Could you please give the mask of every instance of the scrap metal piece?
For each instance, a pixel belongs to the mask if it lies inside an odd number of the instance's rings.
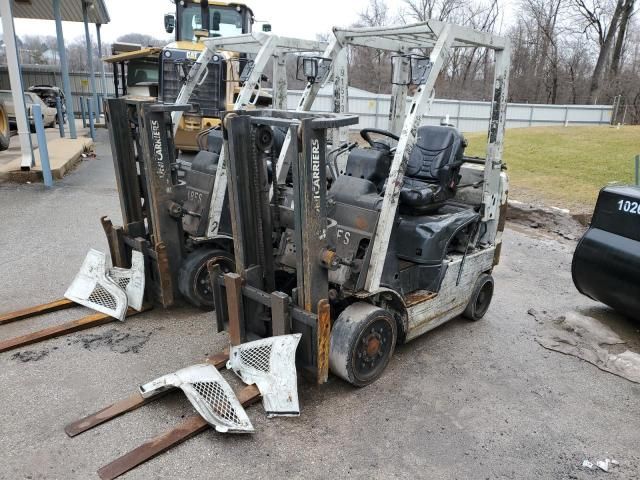
[[[297,334],[277,336],[246,343],[231,347],[227,367],[233,370],[247,385],[256,384],[263,398],[263,405],[268,417],[281,416],[299,416],[299,408],[297,388],[297,377],[295,361],[295,353],[302,334]]]
[[[78,274],[63,296],[79,304],[123,321],[126,315],[128,305],[126,292],[106,276],[106,257],[104,253],[91,249],[87,255]]]
[[[141,311],[143,302],[145,283],[144,260],[143,254],[136,250],[132,250],[131,268],[127,269],[118,267],[113,267],[107,271],[108,278],[118,285],[121,289],[125,291],[127,297],[128,305],[136,310]]]
[[[139,387],[140,393],[146,399],[176,387],[182,389],[188,399],[203,418],[219,432],[226,433],[252,433],[254,429],[245,411],[231,388],[214,366],[210,364],[197,364],[158,378]]]

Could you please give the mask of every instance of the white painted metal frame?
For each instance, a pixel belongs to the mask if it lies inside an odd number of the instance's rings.
[[[347,58],[342,45],[335,37],[326,47],[321,57],[331,60],[327,79],[333,78],[334,82],[334,113],[340,113],[348,110],[348,95]],[[277,183],[281,184],[285,182],[291,163],[291,158],[289,154],[292,133],[288,132],[281,150],[276,167],[276,173]],[[322,85],[320,82],[308,82],[304,90],[296,108],[297,112],[309,111],[313,104]],[[338,135],[346,139],[348,134],[348,129],[343,129]],[[271,188],[270,197],[274,194]]]
[[[487,238],[495,240],[500,199],[500,175],[502,163],[502,144],[504,133],[509,60],[509,44],[507,39],[485,32],[481,32],[458,26],[430,20],[419,24],[400,26],[346,29],[334,29],[334,34],[339,43],[344,46],[351,45],[385,50],[397,53],[407,53],[414,49],[424,49],[431,48],[430,59],[432,66],[425,83],[417,88],[407,115],[403,110],[406,87],[394,85],[389,119],[391,131],[396,131],[403,119],[400,137],[392,163],[378,223],[374,238],[374,243],[365,286],[366,291],[373,292],[379,289],[389,241],[395,218],[404,175],[411,151],[416,141],[417,131],[433,100],[432,92],[437,78],[450,55],[452,49],[459,48],[482,47],[496,50],[496,68],[483,191],[483,220],[490,226]],[[407,60],[398,58],[395,70],[398,76],[406,75],[409,67]]]
[[[258,87],[269,60],[273,58],[274,92],[274,103],[281,108],[286,108],[287,89],[286,74],[286,55],[291,53],[320,52],[325,49],[325,43],[316,41],[298,39],[278,36],[262,32],[256,32],[242,35],[207,39],[202,42],[206,47],[190,71],[188,79],[176,100],[176,104],[187,104],[190,96],[197,84],[201,82],[207,70],[206,66],[216,52],[225,51],[255,55],[252,68],[248,78],[246,79],[234,104],[234,110],[240,110],[246,108],[255,96],[256,87]],[[212,193],[206,237],[210,238],[218,235],[218,231],[227,185],[227,170],[226,161],[227,153],[223,150],[219,159],[214,188]],[[174,114],[174,129],[179,121],[179,115]],[[285,139],[284,152],[288,143]]]
[[[21,168],[29,170],[35,165],[32,146],[29,123],[27,119],[27,114],[26,105],[24,97],[24,87],[23,83],[15,38],[15,32],[11,0],[0,0],[0,13],[3,30],[3,38],[5,43],[8,68],[15,114],[21,150]]]

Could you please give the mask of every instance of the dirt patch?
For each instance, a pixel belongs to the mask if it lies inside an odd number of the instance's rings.
[[[15,360],[20,362],[25,363],[33,361],[38,361],[44,358],[49,354],[49,350],[38,350],[40,351],[26,350],[28,351],[23,351],[15,353],[11,356],[11,360]]]
[[[640,383],[640,355],[637,350],[638,331],[634,324],[612,312],[608,315],[586,315],[578,311],[570,311],[561,316],[554,318],[545,315],[541,315],[531,309],[527,313],[535,318],[539,325],[538,334],[535,340],[544,348],[577,357],[590,363],[602,370],[619,376],[636,383]]]
[[[100,334],[88,334],[80,335],[72,342],[81,344],[84,349],[93,350],[104,348],[108,348],[112,351],[119,353],[139,353],[150,337],[153,332],[148,332],[142,331],[136,334],[124,332],[114,329],[112,329]]]
[[[518,225],[527,229],[527,233],[537,234],[547,233],[549,236],[565,240],[576,241],[585,233],[591,217],[583,214],[573,215],[567,210],[555,207],[549,207],[516,201],[510,199],[507,211],[507,220],[513,224]]]

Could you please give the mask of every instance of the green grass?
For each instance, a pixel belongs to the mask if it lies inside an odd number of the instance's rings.
[[[510,197],[518,200],[536,202],[560,206],[579,212],[587,212],[592,210],[598,191],[609,182],[634,183],[634,156],[640,154],[640,126],[627,126],[617,129],[603,126],[593,127],[558,127],[511,128],[506,131],[503,158],[507,165],[510,182]],[[485,157],[486,145],[486,133],[466,134],[469,141],[466,153]]]

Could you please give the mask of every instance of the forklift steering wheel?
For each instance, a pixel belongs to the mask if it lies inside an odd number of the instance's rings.
[[[399,141],[399,137],[393,133],[389,131],[380,129],[372,128],[365,128],[360,131],[360,135],[370,146],[374,147],[375,141],[371,139],[370,134],[376,134],[384,136],[393,139],[391,140]]]

